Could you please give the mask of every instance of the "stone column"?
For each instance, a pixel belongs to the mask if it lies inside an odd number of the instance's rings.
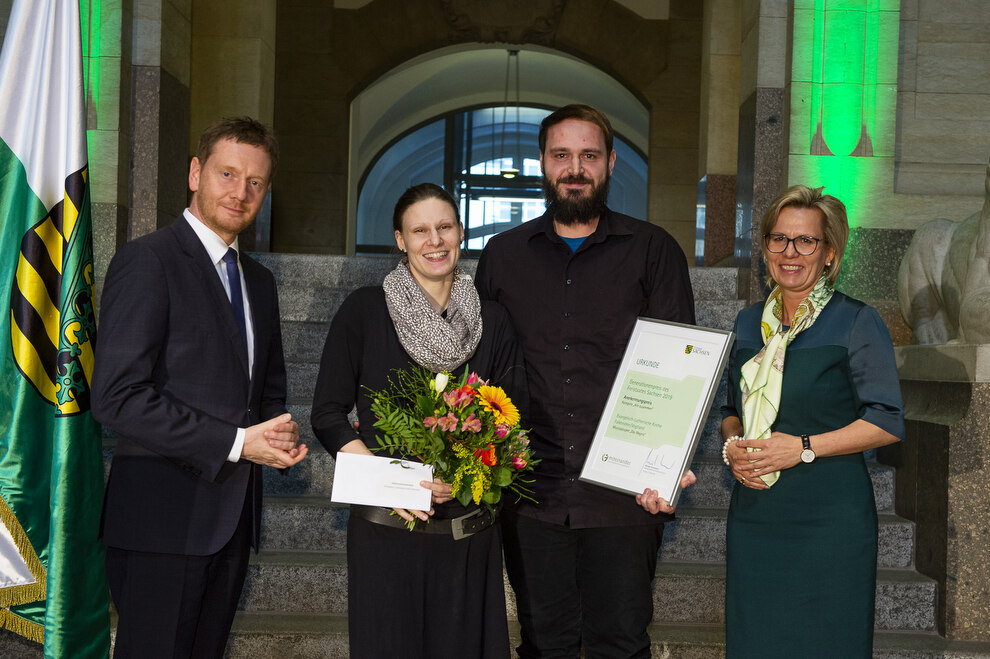
[[[131,215],[126,232],[127,240],[149,233],[171,222],[181,213],[187,202],[188,142],[189,130],[191,6],[189,2],[171,2],[167,0],[134,0],[132,75],[133,106]]]
[[[736,179],[739,115],[739,88],[741,9],[741,0],[715,0],[704,4],[702,45],[701,117],[699,155],[699,178],[705,178],[703,199],[705,223],[703,265],[713,266],[733,257],[735,233]]]
[[[81,3],[80,17],[83,28],[83,65],[86,90],[88,156],[96,296],[99,301],[104,274],[117,247],[126,240],[129,214],[129,176],[131,125],[131,74],[132,16],[130,3],[117,0],[100,2],[89,0]]]
[[[693,256],[696,236],[696,207],[698,176],[699,113],[702,10],[701,3],[680,1],[671,2],[668,26],[669,41],[665,69],[642,90],[651,104],[648,185],[649,192],[647,217],[650,221],[661,225],[673,235],[689,258]]]
[[[990,345],[944,345],[940,346],[906,346],[895,348],[907,418],[907,440],[878,450],[880,460],[897,468],[895,499],[896,512],[917,524],[916,569],[939,582],[938,631],[950,639],[990,641],[990,506],[990,440]]]
[[[762,261],[759,228],[763,213],[786,183],[786,128],[789,56],[788,40],[789,26],[789,3],[782,0],[761,0],[743,3],[738,152],[736,203],[737,208],[735,256],[737,266],[750,268],[750,301],[763,299],[765,289],[763,284],[764,268]]]
[[[221,117],[250,116],[269,126],[273,126],[275,78],[276,0],[193,0],[190,102],[190,129],[187,140],[188,154],[195,153],[200,132]],[[245,230],[238,239],[243,250],[268,250],[270,241],[270,203],[266,203],[252,228]]]
[[[335,9],[335,3],[304,0],[279,0],[277,8],[278,47],[276,69],[279,83],[275,125],[280,144],[282,162],[276,194],[272,202],[276,226],[273,237],[274,252],[345,253],[347,244],[348,141],[352,90],[359,90],[376,78],[368,70],[369,65],[379,65],[382,53],[393,46],[394,32],[389,30],[389,39],[375,47],[368,47],[376,38],[361,22],[362,11]],[[375,27],[381,31],[382,23],[376,22]]]

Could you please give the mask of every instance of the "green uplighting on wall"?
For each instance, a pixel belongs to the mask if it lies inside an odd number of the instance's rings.
[[[82,51],[84,72],[84,83],[88,105],[98,107],[99,73],[99,66],[101,27],[101,0],[80,0],[80,18],[82,33]]]
[[[80,0],[80,18],[82,37],[83,76],[88,114],[91,118],[96,116],[96,111],[99,107],[99,93],[100,62],[101,18],[102,0]],[[95,125],[90,121],[91,126]]]
[[[859,224],[860,212],[866,210],[866,199],[892,170],[894,153],[898,40],[900,3],[895,0],[796,0],[794,4],[793,48],[791,90],[791,141],[789,182],[824,187],[847,204],[851,225]]]

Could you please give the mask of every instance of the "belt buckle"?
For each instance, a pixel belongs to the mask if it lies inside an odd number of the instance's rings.
[[[451,530],[453,538],[456,541],[470,536],[478,531],[473,531],[465,532],[464,527],[470,520],[480,516],[484,512],[480,509],[461,517],[451,520]]]

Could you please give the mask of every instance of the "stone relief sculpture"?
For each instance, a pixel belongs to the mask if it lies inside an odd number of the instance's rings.
[[[898,274],[898,295],[902,313],[907,323],[913,330],[912,342],[922,344],[965,343],[990,343],[990,166],[987,167],[986,194],[982,210],[961,222],[937,219],[925,223],[915,233],[900,266]]]

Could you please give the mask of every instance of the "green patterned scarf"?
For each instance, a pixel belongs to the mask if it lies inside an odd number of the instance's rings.
[[[799,304],[788,330],[783,330],[782,317],[783,310],[780,286],[775,287],[766,301],[761,320],[761,332],[764,345],[762,350],[741,367],[741,387],[743,399],[743,420],[746,439],[768,439],[771,435],[771,427],[777,416],[782,390],[783,372],[786,348],[798,335],[812,325],[835,292],[824,272],[810,294]],[[780,471],[759,476],[767,486],[771,486],[779,479]]]

